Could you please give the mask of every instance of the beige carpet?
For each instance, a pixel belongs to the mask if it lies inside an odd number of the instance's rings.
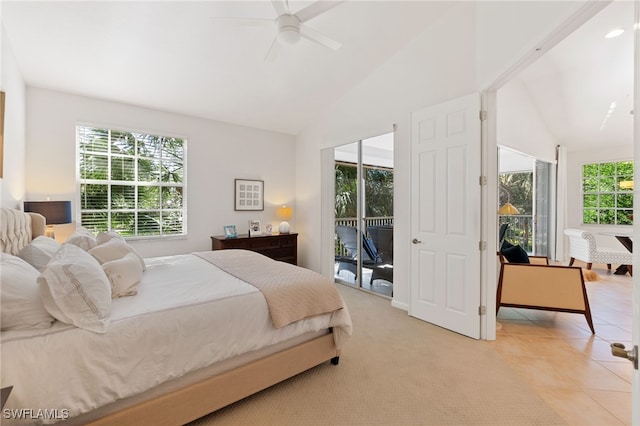
[[[389,300],[339,285],[338,287],[349,307],[354,322],[354,336],[345,346],[338,366],[326,363],[190,424],[199,426],[210,425],[559,425],[565,423],[494,351],[490,343],[473,340],[407,316],[406,312],[391,307]]]

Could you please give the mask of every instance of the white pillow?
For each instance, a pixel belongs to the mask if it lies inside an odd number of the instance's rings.
[[[111,284],[111,293],[113,298],[136,295],[137,291],[134,287],[139,283],[143,275],[143,271],[138,258],[134,253],[130,253],[121,258],[103,263],[102,267]]]
[[[89,250],[89,253],[95,257],[101,265],[106,262],[119,259],[130,253],[134,253],[138,259],[144,272],[147,269],[143,258],[134,248],[123,240],[113,238],[105,243],[97,246]]]
[[[79,226],[76,230],[65,242],[71,244],[75,245],[87,251],[93,248],[97,245],[96,237],[92,232],[87,229]]]
[[[104,232],[100,232],[96,237],[97,246],[105,243],[114,238],[124,241],[125,241],[124,237],[121,236],[118,232],[111,230],[112,231]]]
[[[37,282],[39,272],[25,261],[18,257],[2,253],[0,259],[1,292],[0,296],[1,306],[0,321],[2,330],[41,328],[49,328],[55,319],[44,309]]]
[[[42,299],[46,310],[54,317],[59,320],[94,332],[103,333],[107,331],[110,323],[111,297],[111,287],[109,281],[100,264],[84,250],[72,244],[64,243],[59,249],[37,279],[40,286]]]
[[[46,265],[60,247],[60,244],[55,239],[44,236],[37,236],[31,243],[26,246],[18,253],[18,257],[24,260],[35,268],[40,272]]]

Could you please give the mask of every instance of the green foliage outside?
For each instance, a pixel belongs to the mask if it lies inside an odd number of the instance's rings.
[[[631,225],[633,221],[633,188],[620,188],[620,183],[624,181],[633,181],[633,161],[585,164],[582,168],[583,216],[583,223],[588,224]]]
[[[364,172],[365,210],[365,217],[393,217],[393,169],[378,168],[366,165],[362,167]],[[355,164],[343,163],[336,163],[335,170],[335,218],[353,218],[357,217],[357,170]]]
[[[510,224],[505,239],[512,243],[521,245],[526,251],[531,253],[533,250],[533,237],[532,222],[534,189],[533,180],[533,171],[526,171],[528,172],[504,173],[499,175],[499,207],[509,202],[519,211],[518,215],[500,217],[500,224],[506,223]]]
[[[81,215],[81,225],[95,231],[116,230],[126,236],[150,236],[183,234],[184,154],[185,141],[181,139],[146,134],[87,127],[78,127],[80,175]]]

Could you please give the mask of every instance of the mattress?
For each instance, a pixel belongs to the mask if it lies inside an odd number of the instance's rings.
[[[3,412],[3,424],[51,423],[95,410],[100,407],[146,392],[165,383],[244,354],[275,346],[300,336],[316,333],[336,325],[333,314],[319,315],[276,329],[271,322],[264,297],[256,288],[226,273],[199,257],[192,254],[146,259],[147,269],[136,295],[113,300],[110,329],[104,334],[98,334],[58,322],[48,329],[2,332],[2,386],[13,385],[13,391]],[[350,320],[346,311],[340,320],[350,327]],[[16,410],[13,416],[7,416],[7,410]],[[17,415],[27,419],[7,419]]]

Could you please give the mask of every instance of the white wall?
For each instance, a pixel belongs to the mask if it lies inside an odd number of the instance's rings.
[[[284,203],[295,208],[294,154],[296,141],[293,136],[137,107],[129,105],[36,88],[28,87],[26,98],[27,147],[26,154],[26,199],[73,200],[74,219],[78,212],[78,188],[76,182],[76,154],[75,125],[80,122],[187,138],[187,182],[188,238],[165,241],[132,241],[144,257],[182,253],[211,249],[210,236],[223,234],[223,225],[236,224],[239,233],[246,233],[248,220],[260,219],[263,227],[270,222],[277,230],[276,207]],[[261,212],[234,212],[234,178],[264,180],[265,210]],[[60,226],[56,231],[57,238],[61,232],[68,234],[71,227]],[[296,217],[291,225],[296,232]]]
[[[10,43],[4,32],[4,26],[0,30],[2,34],[0,42],[0,87],[6,94],[5,104],[3,177],[0,181],[1,207],[17,208],[25,193],[25,84],[15,59]]]
[[[506,146],[546,162],[555,163],[555,156],[557,141],[549,132],[539,114],[532,103],[524,85],[517,77],[497,91],[497,141],[498,145]]]
[[[394,288],[394,306],[407,309],[409,301],[410,213],[410,115],[413,111],[473,92],[482,90],[505,72],[553,29],[581,6],[584,2],[490,2],[466,3],[461,2],[436,21],[412,42],[373,72],[299,135],[296,162],[297,195],[298,211],[304,212],[304,217],[299,218],[298,227],[304,234],[303,264],[327,274],[332,274],[333,255],[331,243],[332,221],[321,217],[320,199],[331,200],[326,194],[321,198],[321,149],[384,133],[393,123],[397,124],[394,155],[396,192],[394,202],[395,209]]]

